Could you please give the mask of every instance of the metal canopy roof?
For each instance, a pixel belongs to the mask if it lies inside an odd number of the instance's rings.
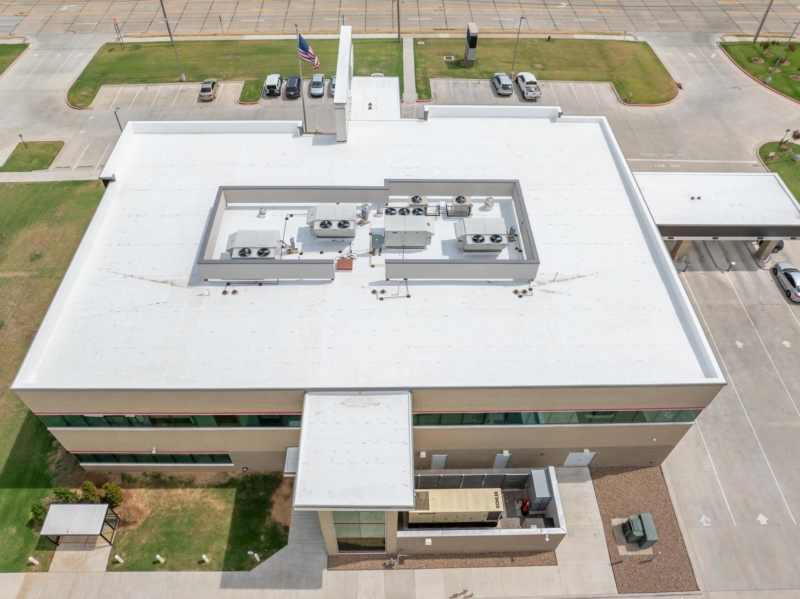
[[[413,462],[411,395],[408,391],[388,392],[345,392],[307,393],[305,397],[297,474],[294,497],[294,508],[300,510],[406,510],[414,507]]]
[[[669,239],[779,239],[800,238],[800,205],[776,173],[633,173],[650,211],[663,237]]]
[[[99,535],[102,531],[109,508],[108,504],[52,504],[49,509],[41,531],[41,536],[70,536]]]

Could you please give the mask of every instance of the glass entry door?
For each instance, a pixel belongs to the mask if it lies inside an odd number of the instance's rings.
[[[334,511],[332,514],[339,553],[363,553],[367,552],[384,553],[386,549],[385,536],[386,536],[385,511]]]

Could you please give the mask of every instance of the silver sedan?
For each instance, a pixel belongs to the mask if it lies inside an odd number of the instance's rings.
[[[785,291],[786,297],[792,301],[800,303],[800,271],[792,263],[786,262],[777,262],[771,271],[776,277]]]

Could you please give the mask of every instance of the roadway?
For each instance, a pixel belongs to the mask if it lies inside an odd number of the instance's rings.
[[[767,0],[400,0],[400,25],[403,32],[463,32],[470,21],[476,22],[481,31],[516,31],[520,16],[525,16],[522,31],[551,32],[700,32],[749,33],[754,31],[766,7]],[[177,34],[222,34],[294,33],[295,23],[304,34],[336,32],[342,19],[357,32],[389,32],[397,29],[395,0],[191,0],[184,2],[165,2],[167,14]],[[4,0],[0,5],[0,34],[34,35],[39,34],[114,34],[113,19],[117,20],[123,33],[164,35],[166,31],[159,3],[153,0]],[[776,0],[764,29],[764,33],[789,33],[795,20],[800,19],[800,3]]]

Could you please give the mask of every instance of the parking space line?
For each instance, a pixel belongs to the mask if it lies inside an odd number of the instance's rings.
[[[134,103],[140,92],[142,88],[141,85],[137,90],[136,94],[133,99],[129,108],[132,108]]]
[[[800,411],[783,379],[766,346],[746,307],[738,293],[728,272],[724,272],[725,276],[734,292],[747,317],[763,348],[785,391],[796,411],[800,416]]]
[[[697,428],[704,447],[706,451],[719,487],[726,505],[728,511],[734,526],[736,526],[736,522],[720,479],[719,475],[708,447],[699,422],[696,419],[695,424]]]
[[[552,83],[549,84],[553,93],[557,105],[560,104],[557,95],[555,91],[555,85]]]
[[[683,61],[695,77],[699,80],[700,80],[700,78],[697,74],[692,68],[680,52],[677,47],[673,47],[673,48]]]
[[[155,94],[154,99],[151,104],[151,108],[153,107],[163,86],[159,86],[159,90],[158,88],[156,95]]]
[[[794,524],[798,524],[778,481],[774,471],[748,413],[744,405],[735,383],[720,351],[710,327],[707,322],[701,307],[694,294],[687,277],[683,273],[682,279],[693,300],[702,321],[715,348],[719,360],[725,372],[737,399],[758,445],[780,494]]]
[[[45,85],[48,85],[52,80],[60,71],[63,67],[69,60],[72,56],[75,53],[76,49],[73,49],[72,51],[55,73],[51,77],[47,82]]]
[[[473,105],[475,104],[474,97],[472,90],[472,83],[474,82],[469,82],[469,89],[471,98],[471,102]]]
[[[110,141],[102,154],[94,170],[98,169],[106,153],[110,147],[111,146],[111,142]]]
[[[705,55],[703,51],[700,47],[696,47],[698,51],[704,58],[709,64],[712,68],[723,81],[725,81],[725,79],[714,66],[712,62]]]
[[[175,107],[174,106],[180,93],[182,88],[182,84],[180,85],[179,86],[178,91],[175,97],[171,106]]]
[[[580,107],[581,104],[578,97],[576,92],[572,83],[569,84],[573,92],[573,94],[575,97],[577,103]]]
[[[110,110],[114,107],[114,105],[123,88],[121,87],[119,87],[117,93],[109,107],[109,111]]]
[[[800,323],[789,305],[787,304],[786,306],[789,311],[789,312],[794,320],[798,326],[799,327],[800,327]]]
[[[71,170],[74,171],[75,169],[78,165],[83,156],[86,152],[91,143],[89,141],[77,160],[76,161]]]
[[[595,89],[593,84],[590,84],[590,86],[596,98],[598,105],[601,105],[601,103]]]
[[[36,66],[31,71],[19,85],[16,89],[19,90],[22,86],[32,74],[33,74],[49,55],[51,52],[52,54],[52,49],[48,51],[48,52]]]

